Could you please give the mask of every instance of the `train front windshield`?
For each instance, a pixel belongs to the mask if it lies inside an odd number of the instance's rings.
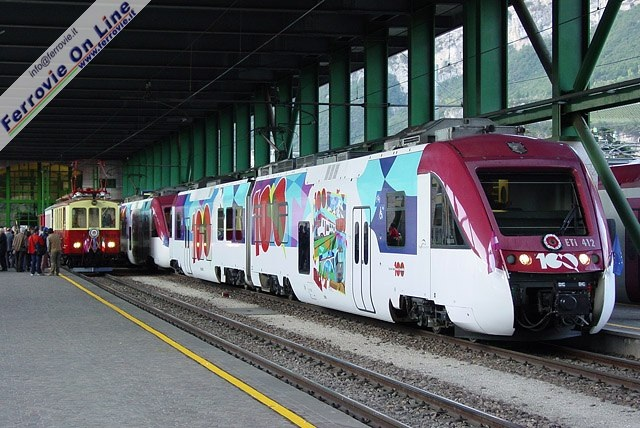
[[[506,236],[520,236],[543,235],[550,233],[561,235],[583,236],[587,234],[584,218],[584,212],[581,206],[574,178],[570,172],[558,172],[540,173],[480,171],[478,175],[483,188],[501,233]]]

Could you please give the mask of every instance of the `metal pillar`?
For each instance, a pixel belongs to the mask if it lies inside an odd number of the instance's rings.
[[[227,109],[222,111],[220,115],[220,145],[219,143],[220,168],[219,173],[223,175],[233,173],[234,146],[233,111],[230,107]]]
[[[162,147],[160,143],[156,143],[153,148],[154,149],[153,154],[153,163],[154,167],[153,174],[153,189],[157,189],[162,188],[162,171],[164,168],[162,161]]]
[[[205,135],[204,122],[198,119],[193,125],[193,180],[197,180],[205,176],[205,162],[206,158],[205,145]]]
[[[154,165],[154,150],[153,146],[147,148],[144,153],[145,162],[144,163],[146,172],[145,173],[145,183],[144,190],[153,190],[157,187],[154,187],[154,171],[156,168]],[[101,174],[99,170],[97,176],[99,179]]]
[[[476,59],[478,55],[477,39],[479,7],[479,0],[467,0],[464,5],[463,42],[463,81],[463,116],[468,117],[479,116],[479,95],[477,89],[479,85],[479,65]]]
[[[338,52],[334,52],[331,59],[330,68],[330,76],[329,95],[331,106],[329,112],[329,145],[330,149],[336,149],[348,146],[350,142],[350,57],[349,59],[350,50],[349,49]]]
[[[507,0],[474,0],[465,3],[464,52],[465,57],[463,83],[464,112],[465,116],[474,116],[506,108],[507,104]]]
[[[161,187],[169,187],[171,184],[171,180],[172,172],[173,168],[170,166],[172,158],[171,153],[171,138],[165,138],[161,145],[161,164],[166,166],[162,168],[161,175]]]
[[[271,147],[265,138],[270,139],[269,134],[267,131],[269,127],[269,119],[268,108],[270,108],[266,101],[267,94],[265,88],[256,94],[256,98],[258,101],[254,106],[254,167],[260,167],[269,163],[270,159],[270,149]]]
[[[408,55],[409,59],[409,95],[408,122],[409,126],[414,126],[431,121],[435,119],[435,80],[434,76],[435,64],[435,7],[432,5],[413,12],[410,19]]]
[[[288,159],[291,155],[291,149],[296,119],[296,108],[294,108],[292,101],[292,79],[289,77],[281,80],[278,84],[278,98],[275,102],[275,126],[274,141],[278,149],[277,160]]]
[[[219,174],[219,157],[218,153],[219,143],[219,124],[217,115],[209,115],[205,120],[205,176],[215,176]]]
[[[317,153],[319,149],[318,125],[319,109],[318,103],[319,99],[318,88],[318,65],[313,65],[302,70],[300,78],[299,115],[300,143],[299,151],[301,156],[303,156]]]
[[[176,134],[171,135],[169,140],[170,148],[170,160],[169,164],[171,165],[170,171],[170,181],[169,185],[173,186],[177,185],[181,182],[180,177],[180,157],[179,136],[180,135]]]
[[[368,38],[365,42],[364,50],[365,58],[364,85],[365,98],[364,125],[364,140],[369,141],[387,136],[388,114],[388,57],[387,42],[386,38]]]
[[[250,156],[251,152],[250,137],[250,109],[248,104],[236,104],[235,109],[236,135],[236,158],[235,171],[244,171],[250,169]]]
[[[552,86],[553,96],[557,97],[572,92],[587,49],[589,28],[589,0],[554,0],[552,14],[553,25],[552,46],[552,67],[553,73]],[[552,113],[553,139],[576,140],[577,136],[570,117],[563,115],[562,109],[564,104],[553,104]]]
[[[179,183],[189,182],[193,180],[193,173],[192,169],[193,161],[193,154],[191,140],[191,128],[182,128],[179,133],[179,145],[180,149],[179,154]]]
[[[589,45],[580,68],[576,76],[573,89],[576,91],[582,91],[587,89],[592,73],[612,27],[621,5],[622,0],[609,0],[593,37]]]

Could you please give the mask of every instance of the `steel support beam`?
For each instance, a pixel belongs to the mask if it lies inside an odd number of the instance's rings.
[[[213,114],[206,117],[205,122],[205,176],[215,176],[219,174],[219,156],[218,152],[219,142],[219,123],[217,115]]]
[[[153,173],[153,189],[158,189],[163,187],[162,180],[162,170],[165,169],[161,166],[163,165],[162,160],[162,146],[160,141],[153,146],[153,164],[155,167]]]
[[[557,97],[574,92],[574,85],[576,77],[580,69],[587,50],[589,27],[589,0],[554,0],[552,6],[553,46],[552,50],[553,60],[553,66],[552,93],[553,97]],[[552,107],[552,116],[553,138],[560,140],[578,140],[570,117],[566,116],[563,110],[565,103],[555,103]]]
[[[435,7],[431,5],[418,10],[412,14],[410,19],[408,55],[409,59],[409,99],[408,118],[409,126],[416,126],[431,121],[435,119],[435,80],[434,76],[435,64]]]
[[[200,120],[193,123],[193,180],[195,181],[205,177],[206,146],[205,143],[205,126],[204,121]]]
[[[185,127],[180,130],[179,135],[179,145],[180,149],[179,160],[180,158],[179,167],[180,171],[179,175],[180,183],[193,181],[193,176],[192,172],[193,164],[193,154],[191,136],[191,127]]]
[[[329,100],[332,105],[329,111],[329,149],[336,149],[348,146],[350,142],[350,59],[348,49],[333,53],[329,67],[330,71]]]
[[[364,53],[365,57],[364,76],[365,107],[364,114],[364,140],[369,141],[385,137],[387,135],[388,115],[388,60],[387,39],[378,37],[370,37],[365,40]]]
[[[248,104],[235,104],[235,121],[236,125],[235,129],[236,135],[236,154],[235,171],[246,171],[251,167],[250,158],[251,153],[250,134],[250,109]]]
[[[154,181],[154,173],[157,168],[153,162],[154,160],[154,150],[153,146],[149,146],[144,152],[144,156],[145,160],[143,165],[145,165],[146,172],[145,173],[145,183],[144,190],[152,190],[156,189]],[[102,172],[97,171],[97,177],[99,181]]]
[[[300,145],[299,150],[300,156],[304,156],[317,153],[319,149],[319,104],[318,106],[319,96],[318,86],[319,80],[319,72],[317,64],[303,69],[300,77],[299,110]]]
[[[270,159],[270,150],[271,146],[264,140],[270,138],[270,133],[267,131],[269,127],[269,117],[268,110],[270,106],[267,102],[267,89],[264,88],[256,93],[255,98],[262,101],[254,104],[254,167],[260,167],[269,163]]]
[[[171,165],[171,138],[167,136],[161,143],[162,160],[161,165]],[[172,167],[167,168],[162,168],[161,186],[166,187],[171,186]]]
[[[511,0],[511,3],[531,43],[533,48],[536,53],[541,64],[550,80],[552,79],[552,59],[550,54],[538,28],[523,0]]]
[[[180,170],[180,155],[179,134],[173,134],[169,137],[170,145],[170,160],[169,164],[171,165],[170,170],[171,170],[170,177],[170,185],[173,186],[177,185],[181,183]],[[138,159],[138,163],[140,163],[140,159]],[[142,173],[139,170],[138,173]]]
[[[233,112],[233,108],[227,108],[220,113],[220,143],[219,147],[220,167],[219,174],[224,175],[229,174],[233,172],[234,146],[234,133]]]
[[[463,116],[468,117],[475,117],[479,115],[479,91],[477,91],[479,84],[479,67],[477,59],[478,55],[477,36],[479,29],[478,19],[479,11],[479,0],[467,0],[464,6],[463,59]]]
[[[296,123],[296,109],[293,104],[293,98],[292,77],[287,77],[278,82],[277,88],[278,90],[278,98],[275,109],[276,131],[274,137],[274,141],[278,149],[277,160],[288,159],[291,155],[291,149],[293,136]]]
[[[621,6],[622,0],[609,0],[606,6],[597,28],[587,50],[581,66],[575,80],[573,90],[580,91],[587,89],[590,79],[616,17]]]

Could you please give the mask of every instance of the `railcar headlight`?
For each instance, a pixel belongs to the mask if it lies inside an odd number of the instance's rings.
[[[115,248],[116,245],[114,241],[110,241],[107,243],[107,247],[110,248]]]
[[[586,266],[590,264],[591,262],[591,261],[590,257],[586,254],[583,253],[578,256],[578,258],[579,262],[583,265]]]
[[[529,266],[532,262],[532,258],[529,255],[525,254],[520,254],[520,255],[518,258],[519,262],[523,265]]]
[[[592,254],[591,257],[591,262],[595,264],[599,263],[600,259],[598,255],[596,254]]]
[[[506,262],[509,264],[515,264],[516,260],[516,259],[515,255],[511,254],[509,254],[506,258]]]
[[[81,248],[81,244],[82,246],[81,242],[74,242],[73,244],[73,248],[77,249]]]

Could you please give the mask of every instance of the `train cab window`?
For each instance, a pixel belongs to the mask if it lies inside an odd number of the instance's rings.
[[[574,177],[570,171],[528,172],[517,172],[482,170],[477,173],[483,190],[500,231],[504,236],[520,236],[543,235],[550,233],[579,236],[588,235],[583,211]]]
[[[309,222],[298,222],[298,270],[300,274],[310,274],[310,261],[311,247],[310,230],[310,226]]]
[[[82,208],[72,208],[72,223],[71,228],[87,228],[87,215],[86,210],[83,206]]]
[[[440,180],[434,175],[432,175],[431,184],[431,243],[432,247],[440,248],[445,247],[466,247],[464,239],[462,235],[448,197]]]
[[[111,228],[115,227],[115,208],[103,208],[102,211],[102,227],[105,228]]]
[[[405,192],[388,192],[386,198],[386,214],[387,246],[404,246],[405,244],[404,238],[406,226],[405,215]]]
[[[88,209],[89,227],[92,228],[99,228],[100,226],[100,209],[96,207],[92,207]]]
[[[225,222],[224,221],[225,217],[224,213],[224,209],[220,208],[218,209],[217,224],[217,239],[220,241],[224,240],[224,226]]]

